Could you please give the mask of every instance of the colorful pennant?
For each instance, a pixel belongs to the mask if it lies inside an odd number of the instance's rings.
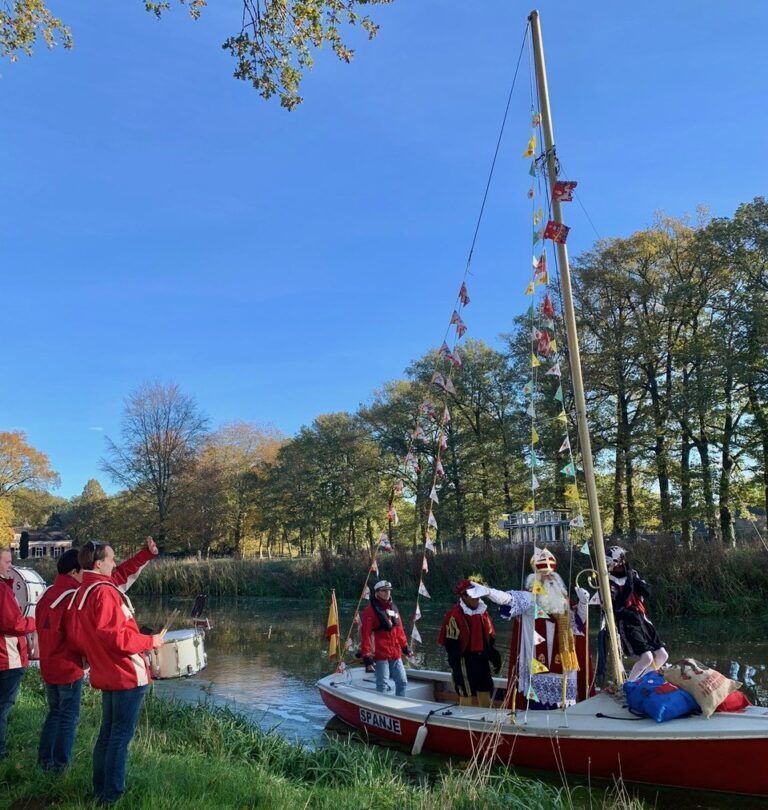
[[[570,228],[562,223],[559,223],[553,220],[549,220],[543,232],[543,239],[550,239],[556,243],[565,244],[567,239]]]

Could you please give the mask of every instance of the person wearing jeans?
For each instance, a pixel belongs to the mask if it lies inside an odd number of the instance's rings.
[[[14,584],[11,576],[12,556],[10,549],[4,547],[0,552],[0,759],[7,757],[6,742],[6,734],[8,717],[17,697],[18,691],[28,664],[28,652],[26,635],[35,631],[35,620],[30,617],[23,617],[13,589]]]
[[[103,805],[110,805],[118,801],[125,791],[128,748],[136,729],[143,701],[151,679],[144,652],[163,646],[163,635],[147,635],[140,632],[135,620],[131,602],[113,581],[112,574],[115,568],[114,552],[110,546],[89,541],[80,550],[78,559],[83,575],[82,583],[75,594],[70,610],[74,611],[67,627],[75,646],[85,654],[90,666],[90,682],[93,687],[102,691],[102,722],[93,755],[93,789],[96,800]]]
[[[389,689],[389,678],[395,681],[395,694],[399,697],[406,695],[407,677],[402,657],[411,655],[399,613],[391,598],[391,583],[383,580],[376,583],[370,603],[363,612],[361,630],[361,655],[368,671],[375,665],[376,691],[383,692]]]
[[[73,641],[70,625],[75,612],[71,607],[83,577],[78,559],[78,549],[70,549],[59,557],[57,563],[57,576],[52,586],[46,590],[36,605],[36,612],[41,675],[45,683],[48,703],[48,713],[43,727],[38,750],[38,765],[45,770],[61,771],[69,765],[79,718],[81,693],[84,673],[82,652]],[[142,569],[158,552],[156,543],[148,536],[145,548],[113,570],[111,577],[112,583],[124,591],[128,588]]]
[[[135,733],[145,695],[150,686],[144,685],[130,689],[107,691],[103,692],[101,726],[93,754],[93,787],[95,796],[102,797],[102,803],[110,803],[117,800],[125,791],[125,775],[127,767],[128,746]]]

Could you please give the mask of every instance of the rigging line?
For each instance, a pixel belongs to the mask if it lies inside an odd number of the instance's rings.
[[[480,226],[488,196],[493,175],[501,144],[512,98],[522,58],[527,40],[530,27],[530,23],[528,23],[525,30],[507,102],[486,185],[477,221],[468,256],[465,271],[465,276],[467,275],[472,259]]]

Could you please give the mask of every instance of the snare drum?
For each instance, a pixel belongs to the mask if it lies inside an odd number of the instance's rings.
[[[157,679],[162,679],[194,675],[204,668],[208,662],[204,647],[204,633],[197,629],[185,629],[166,633],[164,646],[150,652],[150,663],[152,676]]]
[[[24,617],[34,617],[36,604],[46,589],[46,583],[38,572],[29,568],[19,568],[14,566],[10,569],[13,581],[13,591]]]

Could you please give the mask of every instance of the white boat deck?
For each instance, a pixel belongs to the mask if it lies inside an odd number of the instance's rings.
[[[626,709],[623,697],[601,693],[564,711],[518,710],[513,723],[508,710],[460,706],[434,700],[434,682],[450,683],[450,673],[426,670],[408,670],[409,681],[405,697],[397,698],[393,690],[383,694],[376,692],[374,676],[364,672],[364,668],[353,668],[343,675],[330,675],[320,680],[318,686],[357,706],[421,722],[431,713],[429,725],[459,728],[515,735],[555,734],[561,737],[638,739],[723,739],[768,737],[768,708],[752,706],[742,713],[717,713],[707,720],[701,714],[660,723],[648,718],[637,718]],[[498,688],[506,687],[503,679],[494,679]]]

